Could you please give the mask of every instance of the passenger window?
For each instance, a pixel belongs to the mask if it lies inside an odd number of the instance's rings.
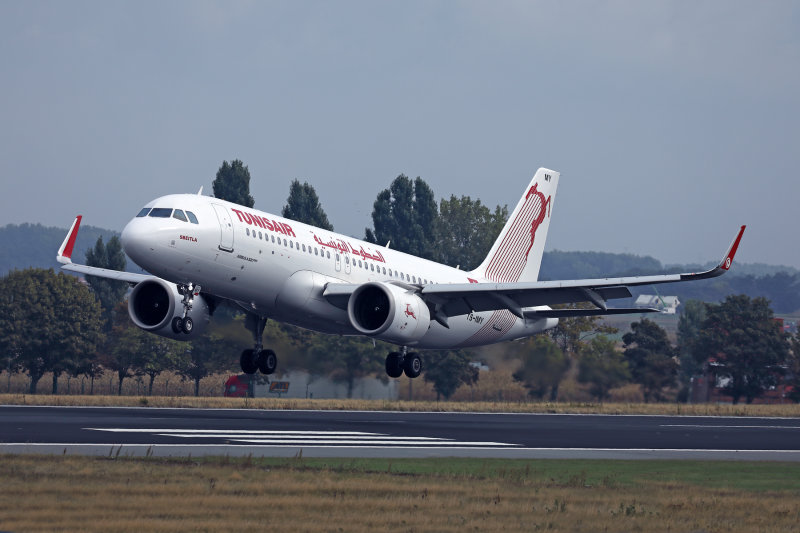
[[[150,208],[146,208],[148,207],[144,208],[135,216],[138,217],[145,217],[150,212]]]
[[[304,244],[302,244],[302,251],[305,252],[306,250],[306,245]]]
[[[258,235],[259,239],[262,239],[263,240],[262,232],[259,232]]]
[[[318,249],[316,248],[314,248],[314,254],[317,255],[318,255]]]
[[[387,273],[386,269],[384,266],[382,269],[382,272],[385,276]]]
[[[413,283],[416,283],[416,277],[414,276],[412,276]]]
[[[273,236],[275,235],[271,236],[271,239],[272,243],[275,243],[275,236]]]
[[[350,265],[348,264],[350,264],[349,257],[350,256],[345,256],[345,260],[346,264]]]
[[[358,262],[359,267],[363,266],[362,265],[362,261],[360,259]]]
[[[331,258],[330,253],[329,251],[326,251],[327,259],[330,259]]]
[[[289,245],[291,249],[292,247],[293,249],[294,245],[293,241],[289,241]]]
[[[370,264],[370,268],[373,272],[375,269],[374,264]]]
[[[149,216],[156,218],[170,218],[172,214],[172,208],[155,208],[150,211]]]
[[[250,231],[249,228],[246,228],[246,235],[248,236],[250,235]]]
[[[180,220],[184,222],[188,222],[188,221],[182,210],[178,209],[175,209],[173,213],[173,218]]]
[[[199,223],[197,218],[196,217],[192,212],[188,211],[186,211],[186,214],[189,220],[192,224],[197,224]]]

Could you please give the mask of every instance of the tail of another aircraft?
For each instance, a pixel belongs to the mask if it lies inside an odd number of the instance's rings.
[[[490,251],[480,266],[470,273],[475,277],[495,282],[537,281],[552,209],[560,173],[540,167],[522,196]]]

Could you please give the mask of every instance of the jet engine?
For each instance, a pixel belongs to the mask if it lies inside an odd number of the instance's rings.
[[[211,316],[209,303],[202,294],[192,297],[192,307],[187,316],[192,318],[193,327],[189,335],[181,331],[176,332],[173,328],[173,318],[178,317],[183,317],[183,296],[179,294],[177,285],[156,277],[152,277],[137,284],[132,291],[129,297],[128,306],[129,315],[135,325],[149,332],[177,340],[189,340],[200,335],[209,321]]]
[[[351,295],[348,302],[348,317],[353,327],[362,334],[401,345],[413,344],[420,340],[428,330],[430,323],[430,312],[424,301],[414,292],[392,284],[377,282],[369,282],[358,287]]]

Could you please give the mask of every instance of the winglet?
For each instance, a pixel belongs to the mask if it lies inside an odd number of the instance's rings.
[[[733,241],[726,254],[722,260],[718,267],[719,268],[726,271],[730,269],[735,255],[746,227],[745,225],[742,225],[738,234]]]
[[[65,239],[58,250],[57,259],[58,263],[67,264],[71,263],[71,257],[82,218],[79,214],[75,219]]]

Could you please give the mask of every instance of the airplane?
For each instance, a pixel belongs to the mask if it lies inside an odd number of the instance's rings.
[[[121,272],[73,263],[71,257],[82,217],[77,215],[56,257],[64,270],[128,282],[133,287],[128,299],[128,311],[133,324],[152,333],[179,340],[197,338],[221,302],[231,302],[246,313],[245,327],[252,333],[253,347],[240,353],[242,372],[272,374],[278,365],[276,352],[263,346],[263,331],[269,318],[327,334],[360,335],[386,341],[400,347],[387,355],[385,366],[389,377],[419,377],[423,363],[417,350],[475,347],[528,337],[555,328],[560,318],[660,311],[653,308],[608,308],[606,301],[631,297],[630,287],[705,279],[721,275],[729,270],[746,226],[742,225],[719,265],[705,272],[578,280],[538,281],[538,276],[560,173],[541,167],[534,175],[482,264],[468,272],[381,246],[215,198],[196,193],[161,196],[145,205],[123,230],[121,240],[125,253],[148,274]],[[588,302],[594,306],[588,309],[551,309],[551,305]]]

